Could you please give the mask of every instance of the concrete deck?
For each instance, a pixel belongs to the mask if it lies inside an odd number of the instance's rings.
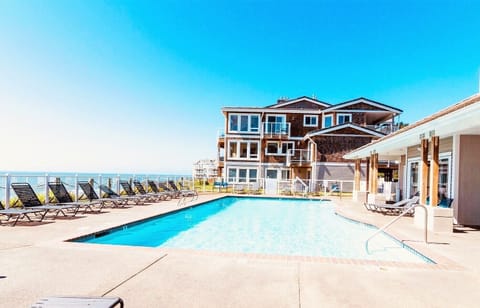
[[[412,218],[403,218],[389,229],[396,237],[417,248],[440,264],[428,267],[417,267],[391,263],[340,262],[336,259],[226,254],[154,248],[96,245],[65,242],[65,240],[139,219],[177,209],[177,200],[124,209],[106,209],[107,213],[82,215],[73,219],[62,219],[37,225],[21,223],[14,227],[0,226],[0,307],[28,307],[41,297],[58,295],[97,296],[119,296],[125,301],[126,307],[386,307],[477,307],[480,301],[480,230],[465,229],[459,233],[429,233],[429,245],[421,243],[422,230],[414,228]],[[338,212],[345,216],[380,226],[389,221],[392,217],[367,212],[362,206],[345,199],[335,199]],[[198,202],[206,201],[219,195],[201,195]]]

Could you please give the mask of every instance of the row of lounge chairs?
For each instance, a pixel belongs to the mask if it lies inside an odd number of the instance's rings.
[[[0,201],[0,216],[6,217],[6,221],[13,221],[12,226],[16,225],[18,221],[24,219],[30,222],[36,221],[41,222],[49,213],[53,213],[53,220],[59,215],[74,217],[82,208],[84,213],[100,213],[105,206],[116,207],[126,207],[130,204],[138,205],[142,205],[148,202],[158,202],[164,200],[189,196],[198,197],[197,191],[191,190],[179,189],[173,181],[169,182],[170,188],[163,183],[159,183],[162,192],[154,181],[148,181],[148,185],[153,193],[147,193],[141,182],[135,181],[133,183],[137,192],[135,192],[127,181],[121,181],[120,184],[126,195],[119,195],[106,185],[100,185],[100,190],[105,194],[100,198],[90,183],[86,181],[77,183],[88,201],[74,201],[74,200],[62,182],[54,182],[48,183],[48,187],[52,192],[56,200],[56,203],[43,204],[38,197],[29,183],[12,183],[11,186],[21,203],[21,207],[16,207],[6,208]]]

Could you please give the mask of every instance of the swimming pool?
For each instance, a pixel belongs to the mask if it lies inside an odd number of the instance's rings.
[[[125,245],[155,247],[163,247],[245,253],[276,254],[298,256],[313,256],[426,263],[434,262],[384,233],[370,241],[368,253],[365,249],[365,240],[377,230],[375,227],[347,219],[335,214],[333,203],[328,201],[296,199],[235,197],[226,197],[141,222],[102,232],[77,239],[75,241],[100,244]]]

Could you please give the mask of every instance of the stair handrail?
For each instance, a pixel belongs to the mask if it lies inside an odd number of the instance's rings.
[[[368,244],[371,239],[382,232],[394,223],[404,216],[411,210],[416,207],[424,208],[425,212],[424,227],[424,241],[427,245],[428,243],[427,235],[428,231],[427,229],[428,223],[428,217],[427,210],[426,206],[421,204],[415,203],[413,203],[413,204],[404,210],[401,214],[379,229],[366,240],[365,245],[366,252],[369,253]]]

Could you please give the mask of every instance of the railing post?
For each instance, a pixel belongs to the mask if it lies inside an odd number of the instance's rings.
[[[100,187],[102,184],[102,176],[100,173],[98,176],[98,195],[101,196],[102,194],[101,188]]]
[[[75,194],[75,202],[78,202],[79,197],[78,180],[78,174],[75,174],[74,180]]]
[[[45,195],[45,202],[43,203],[48,204],[49,202],[49,189],[48,185],[49,181],[49,175],[47,174],[45,174],[45,189],[44,187]]]
[[[120,194],[120,174],[117,174],[116,183],[116,190],[117,194]]]
[[[5,182],[5,207],[8,209],[10,206],[10,189],[11,181],[11,177],[7,172]]]

